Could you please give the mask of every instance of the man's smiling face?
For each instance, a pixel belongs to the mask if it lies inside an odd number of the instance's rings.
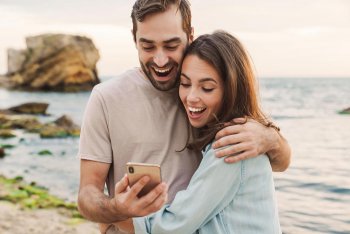
[[[179,70],[184,51],[189,43],[187,36],[183,29],[181,14],[175,6],[170,6],[165,12],[152,14],[146,17],[143,22],[137,22],[136,42],[136,46],[138,53],[141,66],[144,73],[156,89],[163,91],[169,90],[175,87],[176,83],[177,74]]]

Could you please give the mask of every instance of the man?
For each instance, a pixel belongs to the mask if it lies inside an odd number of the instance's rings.
[[[200,154],[189,149],[179,152],[185,146],[187,135],[186,117],[179,107],[176,85],[177,77],[184,51],[193,38],[193,30],[191,26],[191,14],[188,1],[183,0],[137,0],[132,10],[133,30],[133,35],[142,69],[137,68],[127,71],[116,78],[98,85],[93,90],[85,112],[80,141],[81,173],[78,203],[80,212],[87,218],[93,221],[103,223],[111,223],[121,221],[131,217],[147,215],[158,210],[166,201],[171,202],[177,191],[185,189],[191,177],[198,166],[201,158]],[[220,157],[239,153],[235,157],[226,157],[225,162],[233,162],[258,155],[267,152],[270,158],[271,164],[275,171],[285,170],[289,166],[290,150],[288,144],[274,128],[264,126],[250,119],[246,123],[227,127],[218,133],[215,147],[229,146],[216,153]],[[130,161],[135,162],[156,163],[161,165],[163,180],[167,183],[162,183],[145,196],[138,198],[137,194],[148,181],[148,177],[141,178],[131,189],[123,190],[128,181],[125,175],[125,164]],[[104,195],[103,190],[106,181],[109,196]],[[119,233],[112,226],[107,233]],[[234,121],[242,123],[242,118]]]

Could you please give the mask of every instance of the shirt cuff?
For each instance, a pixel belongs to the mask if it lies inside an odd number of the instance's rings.
[[[135,230],[135,234],[147,234],[146,219],[145,217],[139,217],[131,219],[133,220],[134,230]]]

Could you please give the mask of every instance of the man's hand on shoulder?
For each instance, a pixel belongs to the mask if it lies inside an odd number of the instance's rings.
[[[224,162],[233,163],[260,155],[266,153],[268,154],[274,171],[283,171],[288,167],[290,158],[290,149],[286,140],[272,127],[267,127],[260,123],[250,118],[239,118],[232,120],[236,125],[228,125],[217,133],[213,147],[215,149],[217,149],[216,154],[217,157],[226,157]]]
[[[226,157],[224,162],[230,163],[234,163],[248,158],[255,157],[261,154],[265,153],[270,146],[267,141],[267,127],[251,119],[239,118],[234,120],[235,125],[231,125],[227,126],[217,133],[213,147],[215,149],[217,149],[216,154],[217,157]]]

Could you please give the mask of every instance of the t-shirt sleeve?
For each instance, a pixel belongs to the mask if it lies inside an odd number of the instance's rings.
[[[241,168],[242,162],[231,164],[226,164],[223,160],[215,157],[213,149],[211,147],[204,155],[199,167],[193,176],[187,189],[177,193],[171,205],[167,205],[155,213],[146,217],[133,218],[135,233],[193,233],[210,220],[226,207],[233,199],[236,195],[241,185]]]
[[[109,131],[108,124],[108,112],[106,104],[99,90],[95,87],[92,91],[88,102],[85,111],[81,129],[79,145],[79,150],[78,155],[81,159],[85,159],[90,160],[107,163],[112,163],[112,151]]]

